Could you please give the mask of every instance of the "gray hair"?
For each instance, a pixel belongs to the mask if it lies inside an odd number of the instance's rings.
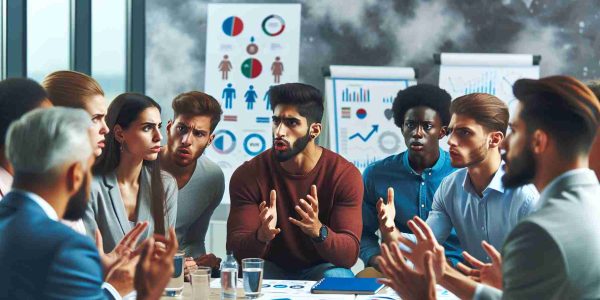
[[[10,125],[7,135],[6,154],[16,173],[29,173],[55,176],[62,166],[67,163],[80,162],[84,168],[87,168],[88,160],[93,152],[89,133],[89,129],[92,124],[88,113],[81,109],[61,107],[35,109],[27,113]]]

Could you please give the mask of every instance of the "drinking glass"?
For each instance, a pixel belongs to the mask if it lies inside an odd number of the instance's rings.
[[[195,271],[191,272],[191,280],[193,299],[196,300],[208,300],[210,295],[210,285],[211,271],[212,271],[210,267],[198,267]]]
[[[173,261],[174,267],[174,271],[172,277],[169,282],[165,290],[164,296],[177,297],[181,295],[183,291],[184,285],[184,270],[185,252],[177,252],[174,256]]]
[[[261,291],[263,274],[264,266],[264,260],[259,258],[247,258],[242,260],[243,284],[245,295],[247,299],[254,299],[259,297]]]

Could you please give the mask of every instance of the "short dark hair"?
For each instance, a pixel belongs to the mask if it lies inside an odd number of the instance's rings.
[[[9,78],[4,80],[0,81],[0,144],[4,145],[9,125],[26,113],[38,107],[42,102],[48,98],[47,94],[43,87],[35,81],[27,78]]]
[[[280,104],[296,106],[300,115],[306,118],[309,123],[320,123],[322,120],[324,109],[323,98],[320,91],[316,88],[310,85],[299,83],[288,83],[272,86],[269,90],[269,100],[273,111],[276,106]]]
[[[413,107],[423,106],[431,108],[437,112],[441,120],[443,126],[448,126],[450,119],[449,109],[451,101],[451,97],[445,90],[430,84],[418,84],[399,91],[397,94],[392,108],[395,125],[402,128],[406,112]]]
[[[590,89],[585,84],[570,76],[550,76],[538,80],[528,79],[519,79],[513,86],[513,92],[522,105],[520,117],[524,122],[529,133],[539,129],[543,130],[555,140],[558,151],[562,156],[572,159],[579,155],[588,154],[594,140],[600,121],[600,104],[598,99]]]
[[[480,93],[472,93],[456,98],[452,103],[450,107],[450,113],[467,116],[473,119],[487,130],[491,132],[494,131],[499,131],[506,135],[509,119],[509,110],[507,104],[495,96],[490,94]]]
[[[211,120],[211,124],[210,133],[214,131],[221,119],[221,116],[223,112],[220,104],[215,98],[207,94],[197,91],[191,91],[177,95],[172,102],[172,108],[174,112],[174,117],[177,118],[180,114],[187,115],[208,116]]]

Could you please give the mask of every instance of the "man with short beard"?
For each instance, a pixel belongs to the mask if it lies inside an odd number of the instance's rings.
[[[450,136],[448,142],[452,166],[462,169],[446,177],[440,185],[434,197],[432,210],[426,220],[440,244],[444,242],[454,226],[461,245],[468,253],[464,257],[470,262],[480,261],[491,262],[489,255],[481,248],[482,240],[497,248],[501,247],[508,233],[518,222],[533,211],[539,195],[532,185],[510,188],[505,187],[501,180],[504,173],[499,147],[504,139],[508,125],[509,114],[507,105],[493,95],[477,93],[459,97],[452,102],[450,109],[452,115],[448,130]],[[407,237],[413,238],[407,234],[398,237],[399,241],[407,243]],[[381,210],[385,214],[389,209],[386,204]]]
[[[492,264],[482,266],[478,271],[482,274],[491,272],[499,274],[501,284],[495,288],[487,284],[480,284],[449,267],[445,261],[443,248],[438,244],[429,227],[421,220],[416,219],[411,228],[420,237],[417,245],[412,245],[410,256],[425,272],[409,272],[403,262],[405,252],[393,246],[392,255],[385,248],[386,256],[380,262],[386,274],[392,279],[384,280],[407,299],[435,299],[435,282],[440,284],[462,299],[600,299],[600,206],[598,199],[600,185],[593,171],[588,168],[590,150],[600,124],[600,103],[591,90],[575,78],[566,76],[552,76],[537,80],[521,79],[515,82],[512,93],[520,100],[511,124],[511,133],[503,144],[506,151],[506,172],[501,181],[509,188],[532,182],[541,192],[538,209],[519,223],[509,234],[502,249],[502,257],[498,252]]]
[[[206,149],[212,142],[215,136],[214,131],[220,120],[222,112],[220,104],[212,96],[196,91],[191,91],[176,96],[172,103],[174,114],[174,119],[168,122],[166,129],[167,133],[167,146],[161,151],[161,168],[173,175],[176,180],[179,189],[177,203],[178,208],[176,230],[181,250],[185,252],[187,257],[195,258],[196,264],[218,269],[221,260],[213,254],[206,254],[205,238],[213,212],[220,203],[224,192],[224,176],[220,167],[208,158],[202,155]]]
[[[103,271],[98,251],[89,238],[77,233],[60,223],[58,219],[75,220],[80,219],[86,210],[90,187],[91,170],[94,160],[90,135],[92,123],[86,111],[69,108],[49,108],[35,110],[26,114],[20,119],[12,123],[7,133],[6,156],[14,168],[15,174],[12,189],[0,203],[0,271],[0,299],[119,299],[130,291],[119,290],[117,294],[111,284],[104,284],[105,290],[101,289],[103,279],[109,281],[114,270],[130,260],[136,260],[139,253],[132,248],[124,249],[119,258]],[[173,272],[173,256],[177,249],[175,233],[171,227],[169,239],[156,235],[156,240],[166,246],[155,251],[155,240],[151,237],[138,249],[141,253],[135,274],[135,285],[138,299],[159,299]]]
[[[318,280],[324,277],[352,277],[353,273],[349,269],[357,260],[362,227],[361,212],[361,201],[363,194],[363,186],[360,173],[357,168],[339,155],[317,145],[316,140],[322,130],[323,100],[319,91],[311,86],[298,83],[290,83],[272,87],[269,92],[271,106],[273,110],[273,147],[240,166],[233,174],[230,184],[231,208],[228,220],[227,249],[233,252],[238,260],[255,256],[265,259],[264,278]]]

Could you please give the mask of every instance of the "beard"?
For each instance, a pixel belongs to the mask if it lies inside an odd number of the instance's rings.
[[[282,162],[287,161],[295,156],[299,153],[303,151],[311,140],[309,133],[309,129],[306,134],[295,141],[293,145],[289,145],[287,150],[283,151],[279,151],[275,150],[273,152],[277,161]],[[275,139],[273,136],[273,142],[275,145]]]
[[[481,163],[487,156],[488,149],[487,146],[487,142],[484,141],[482,144],[473,151],[468,154],[468,158],[467,159],[464,163],[460,164],[451,163],[452,166],[456,168],[461,168],[468,167]]]
[[[535,176],[536,164],[533,153],[527,146],[525,149],[518,155],[511,159],[510,164],[505,153],[501,156],[505,163],[505,173],[502,178],[502,182],[505,188],[514,188],[528,184],[532,182]]]
[[[90,175],[86,175],[79,190],[72,196],[70,198],[63,216],[63,219],[71,221],[75,221],[81,219],[84,215],[88,205],[88,198],[90,193],[89,180]]]

